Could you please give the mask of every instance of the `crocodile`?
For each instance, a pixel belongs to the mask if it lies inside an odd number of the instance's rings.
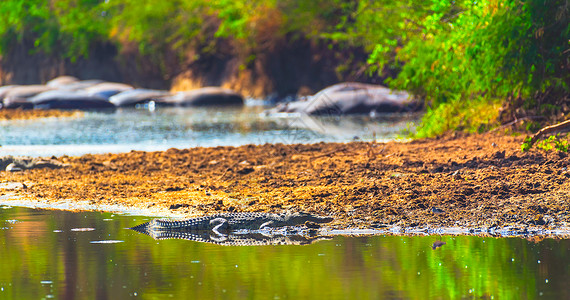
[[[222,231],[227,233],[238,230],[258,230],[266,228],[274,228],[288,226],[297,226],[306,224],[318,224],[331,222],[334,218],[314,215],[300,212],[275,214],[271,213],[251,213],[246,212],[242,213],[224,213],[182,220],[172,220],[156,219],[131,228],[132,229],[140,232],[175,231],[191,232],[194,231],[212,231],[220,236]]]

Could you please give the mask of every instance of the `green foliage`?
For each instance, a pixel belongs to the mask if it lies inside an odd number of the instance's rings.
[[[443,103],[434,108],[429,107],[423,117],[421,126],[416,129],[418,131],[413,135],[418,138],[435,136],[447,131],[465,131],[474,133],[478,132],[480,133],[486,131],[492,127],[492,123],[497,117],[501,103],[499,100],[495,99],[490,100],[480,97],[478,99],[468,102],[457,99]]]
[[[217,10],[221,23],[215,36],[227,37],[231,36],[239,40],[243,40],[250,37],[249,31],[255,28],[255,24],[250,24],[249,20],[253,19],[256,15],[256,11],[266,5],[271,7],[275,7],[275,1],[267,1],[265,5],[263,1],[243,1],[221,0],[217,0],[211,2],[213,8]]]
[[[525,123],[525,130],[529,132],[535,132],[541,129],[541,124],[537,122],[530,121]]]
[[[422,125],[431,127],[423,130],[433,135],[443,132],[432,128],[435,123],[443,130],[451,126],[443,126],[449,121],[447,113],[451,102],[469,102],[461,107],[469,110],[479,97],[487,99],[504,99],[512,95],[522,96],[531,106],[535,95],[548,89],[555,89],[570,92],[568,85],[570,81],[569,63],[570,47],[568,39],[570,35],[570,9],[565,1],[540,1],[536,0],[522,1],[444,1],[438,0],[417,2],[410,8],[399,11],[393,3],[381,1],[376,2],[361,0],[361,6],[384,11],[392,10],[393,14],[385,26],[380,26],[379,22],[385,22],[384,18],[374,19],[373,13],[358,15],[359,21],[372,26],[360,26],[368,39],[375,42],[369,61],[374,64],[374,69],[382,71],[386,65],[395,62],[401,69],[397,76],[388,80],[391,87],[410,91],[422,98],[432,107]],[[393,29],[394,19],[399,20],[399,29]],[[396,41],[390,38],[391,33],[395,33]]]
[[[49,36],[53,31],[53,23],[47,22],[50,18],[50,14],[45,2],[40,0],[32,1],[19,1],[14,0],[10,1],[3,1],[0,5],[0,13],[3,17],[0,20],[0,49],[3,53],[9,50],[10,45],[17,42],[21,42],[27,34],[34,33],[37,40],[33,42],[37,45],[42,41],[49,40],[55,40]]]
[[[521,146],[521,150],[524,152],[528,151],[532,147],[531,143],[532,139],[531,137],[526,137],[523,142]]]
[[[98,0],[61,0],[54,2],[53,11],[58,22],[59,47],[64,51],[64,55],[74,60],[80,56],[88,56],[91,47],[97,42],[103,41],[106,37],[109,28],[105,20],[105,13],[101,8]]]
[[[569,141],[561,138],[560,133],[555,135],[551,135],[545,139],[541,140],[536,143],[536,147],[545,151],[551,151],[555,149],[561,152],[568,152],[569,147],[570,143]],[[521,151],[525,152],[531,149],[533,145],[531,143],[533,138],[529,137],[526,137],[524,141],[521,146]]]
[[[0,54],[9,51],[10,47],[17,43],[33,43],[36,50],[48,53],[56,53],[74,60],[78,57],[88,55],[90,47],[95,43],[104,39],[108,28],[99,9],[99,1],[93,0],[68,0],[54,1],[52,5],[47,1],[34,0],[30,1],[16,0],[6,0],[0,3],[0,12],[3,17],[0,21]]]
[[[545,151],[551,151],[555,149],[561,152],[568,152],[569,142],[566,140],[562,140],[559,135],[552,135],[547,138],[543,140],[540,141],[536,144],[537,148],[541,149]],[[526,150],[525,147],[525,143],[527,143],[526,139],[524,144],[523,142],[523,151],[527,150],[531,147],[526,147]]]
[[[316,0],[312,1],[302,0],[271,1],[261,0],[246,1],[224,0],[210,1],[210,6],[217,14],[220,24],[216,33],[216,37],[232,38],[238,42],[245,52],[261,52],[271,47],[273,41],[289,34],[292,39],[302,36],[310,39],[323,40],[328,42],[354,44],[348,43],[352,35],[339,32],[336,30],[349,26],[352,21],[352,15],[357,5],[355,1],[337,0]]]
[[[380,1],[368,0],[360,0],[354,23],[346,32],[353,36],[358,42],[355,44],[361,44],[371,53],[368,62],[372,71],[376,71],[383,72],[385,65],[398,65],[397,55],[403,46],[408,43],[419,34],[422,26],[416,22],[424,16],[429,9],[430,1],[423,0],[419,1],[394,1],[384,0]]]
[[[144,54],[158,54],[167,49],[171,49],[175,51],[184,51],[187,44],[198,37],[207,14],[206,1],[178,0],[167,1],[145,0],[122,0],[120,1],[108,1],[102,5],[109,16],[109,22],[113,25],[109,33],[110,38],[122,45],[134,42],[138,47],[140,52]]]
[[[214,38],[226,38],[233,41],[237,51],[245,59],[268,49],[274,45],[273,41],[291,33],[291,38],[302,36],[314,39],[323,39],[327,33],[350,23],[352,13],[356,6],[356,2],[343,0],[325,1],[288,0],[284,1],[240,0],[236,1],[222,0],[174,0],[170,1],[152,0],[79,0],[41,1],[6,0],[0,3],[0,12],[5,17],[0,22],[0,54],[5,53],[17,43],[31,42],[35,50],[75,58],[88,55],[93,45],[99,42],[111,42],[120,47],[129,47],[136,46],[141,53],[156,57],[162,57],[165,52],[172,52],[182,58],[189,49],[194,50],[197,45],[203,48],[198,51],[213,51],[209,46]]]

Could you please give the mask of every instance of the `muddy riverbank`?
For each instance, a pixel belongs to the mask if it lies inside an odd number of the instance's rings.
[[[73,110],[38,110],[6,109],[0,109],[0,121],[5,120],[23,120],[45,118],[59,118],[80,117],[83,113],[79,111]]]
[[[150,214],[170,216],[191,216],[234,211],[278,212],[286,210],[302,211],[335,216],[330,228],[402,228],[413,229],[447,227],[467,229],[511,229],[521,232],[528,230],[568,230],[570,223],[570,173],[568,169],[570,158],[566,153],[548,153],[535,149],[524,153],[519,149],[524,136],[484,134],[390,143],[357,142],[296,145],[270,144],[255,146],[172,149],[161,152],[133,152],[120,154],[86,155],[79,157],[59,157],[59,161],[71,166],[59,169],[38,169],[12,173],[2,172],[0,195],[17,197],[22,200],[75,209],[87,208],[105,210],[121,207],[140,210]]]

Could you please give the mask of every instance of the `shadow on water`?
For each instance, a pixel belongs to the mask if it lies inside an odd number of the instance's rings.
[[[567,285],[570,274],[570,240],[547,239],[535,242],[517,238],[485,238],[469,236],[419,236],[415,237],[387,236],[337,237],[305,245],[280,245],[233,247],[175,239],[156,240],[126,229],[149,219],[144,217],[117,215],[106,213],[77,213],[35,210],[22,208],[0,208],[0,262],[0,299],[36,299],[53,297],[57,299],[121,299],[138,296],[147,299],[172,297],[179,298],[255,298],[306,299],[319,298],[342,299],[370,299],[391,298],[424,299],[491,298],[500,299],[528,299],[543,296],[550,299],[568,299],[570,295]]]

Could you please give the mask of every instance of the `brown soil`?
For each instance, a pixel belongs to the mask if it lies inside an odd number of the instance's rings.
[[[82,115],[82,113],[78,111],[53,110],[24,110],[18,109],[12,110],[4,109],[0,109],[0,120],[8,120],[31,119],[43,118],[58,117],[56,118],[65,117],[78,117]]]
[[[535,149],[525,153],[520,151],[521,137],[487,134],[414,141],[407,143],[323,143],[307,145],[266,145],[256,146],[174,149],[162,152],[139,152],[59,158],[72,167],[52,170],[41,169],[12,173],[2,172],[2,182],[23,183],[15,193],[24,199],[53,203],[89,203],[97,205],[119,205],[156,212],[160,214],[193,216],[220,212],[243,211],[279,212],[285,210],[302,211],[335,216],[332,228],[397,226],[405,228],[418,228],[422,226],[476,228],[503,228],[511,226],[518,228],[562,229],[567,231],[570,223],[570,197],[569,170],[570,158],[566,153],[546,152]],[[0,189],[0,195],[15,192]]]

